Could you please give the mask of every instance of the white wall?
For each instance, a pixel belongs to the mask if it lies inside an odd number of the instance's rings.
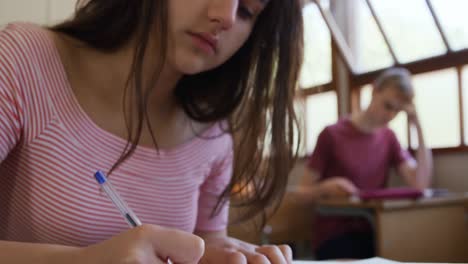
[[[13,21],[23,21],[32,22],[45,25],[49,25],[62,20],[71,16],[74,10],[76,0],[0,0],[0,26]]]
[[[466,162],[468,159],[468,153],[455,153],[451,154],[440,154],[434,155],[434,175],[432,187],[437,188],[441,188],[450,190],[456,192],[468,192],[468,163]],[[395,176],[394,172],[390,182],[390,186],[400,186],[404,184],[401,178]]]
[[[75,9],[76,0],[48,0],[49,2],[49,17],[48,22],[51,23],[55,23],[70,17],[73,13]]]

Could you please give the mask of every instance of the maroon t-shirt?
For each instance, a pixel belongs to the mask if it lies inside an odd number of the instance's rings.
[[[402,148],[392,130],[386,127],[377,130],[371,133],[364,132],[356,128],[349,118],[344,118],[333,125],[326,127],[319,135],[315,149],[308,161],[308,166],[318,172],[321,180],[333,177],[344,177],[350,180],[361,190],[370,189],[385,188],[389,174],[391,167],[396,167],[403,162],[412,158],[408,151]],[[347,232],[370,230],[370,227],[366,221],[362,219],[338,217],[318,217],[316,223],[314,244],[317,245],[326,240]]]

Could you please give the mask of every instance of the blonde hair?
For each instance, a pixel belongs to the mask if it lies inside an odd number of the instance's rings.
[[[374,87],[378,92],[388,87],[394,87],[398,89],[403,95],[409,99],[412,99],[414,96],[414,90],[411,79],[411,73],[407,69],[399,67],[393,67],[395,68],[390,68],[382,72],[379,76],[374,82]]]

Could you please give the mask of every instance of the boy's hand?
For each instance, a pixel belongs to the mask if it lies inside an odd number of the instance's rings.
[[[321,196],[326,197],[337,198],[348,197],[357,194],[358,188],[348,179],[344,177],[334,177],[325,180],[320,183],[319,189]]]

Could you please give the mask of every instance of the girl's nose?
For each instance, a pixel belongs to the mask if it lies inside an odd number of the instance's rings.
[[[239,2],[238,0],[212,0],[209,9],[209,15],[210,19],[214,22],[219,23],[220,29],[225,30],[231,28],[237,19],[237,15]]]

